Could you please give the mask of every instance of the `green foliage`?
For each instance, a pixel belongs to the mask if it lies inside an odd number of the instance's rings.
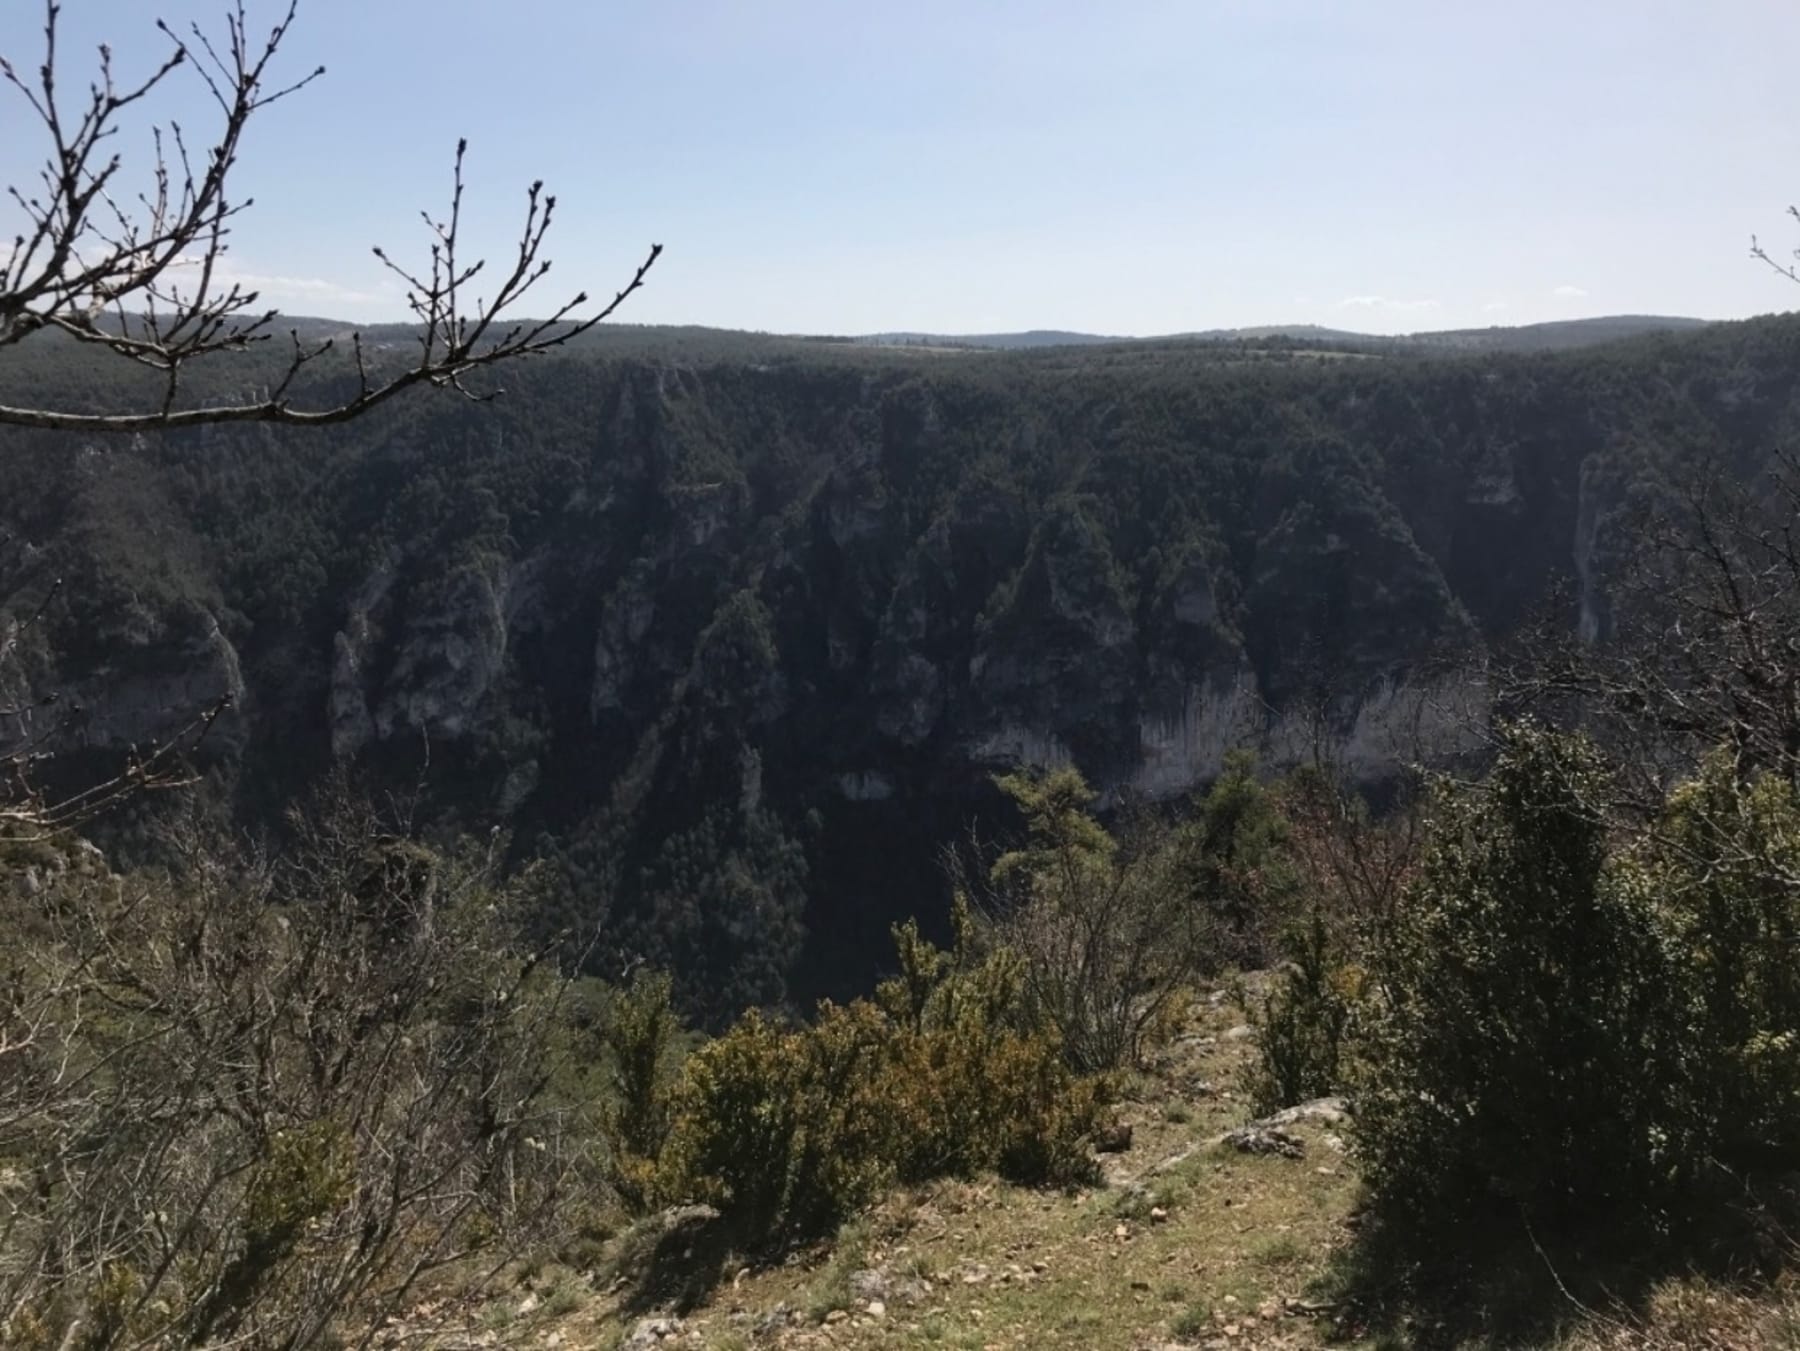
[[[1369,1281],[1392,1290],[1408,1274],[1424,1288],[1542,1312],[1541,1274],[1549,1245],[1562,1280],[1618,1298],[1669,1264],[1737,1269],[1791,1257],[1792,1178],[1800,1159],[1800,988],[1793,957],[1800,926],[1800,799],[1787,775],[1757,769],[1737,744],[1714,753],[1654,811],[1618,810],[1616,784],[1587,740],[1520,724],[1503,729],[1500,756],[1485,782],[1437,790],[1419,868],[1369,950],[1369,976],[1352,1025],[1354,1108],[1362,1165],[1380,1216],[1360,1251]]]
[[[1591,745],[1526,726],[1508,728],[1501,756],[1483,786],[1440,791],[1419,876],[1400,908],[1387,943],[1371,957],[1377,987],[1355,1119],[1368,1180],[1379,1198],[1427,1246],[1457,1222],[1476,1222],[1490,1232],[1516,1232],[1521,1221],[1539,1232],[1563,1234],[1598,1225],[1659,1222],[1697,1156],[1690,1103],[1691,1055],[1683,1039],[1680,966],[1641,877],[1608,869],[1607,778]]]
[[[352,1134],[330,1118],[275,1132],[244,1193],[241,1250],[225,1264],[211,1288],[199,1299],[189,1321],[195,1344],[205,1344],[217,1330],[234,1328],[256,1301],[272,1299],[280,1268],[314,1227],[321,1227],[349,1203],[358,1180]],[[116,1269],[109,1271],[89,1300],[104,1312],[112,1291]]]
[[[1189,1340],[1197,1339],[1217,1327],[1212,1315],[1211,1306],[1204,1304],[1192,1304],[1171,1320],[1170,1331],[1176,1337]]]
[[[1064,768],[1040,774],[1020,772],[997,777],[996,784],[1016,805],[1026,825],[1027,842],[1023,847],[1003,854],[993,865],[993,877],[1002,883],[1023,875],[1036,882],[1051,872],[1066,874],[1077,886],[1088,873],[1105,865],[1116,853],[1116,842],[1091,814],[1096,795],[1076,769]]]
[[[876,999],[823,1005],[813,1025],[784,1031],[755,1010],[688,1060],[681,1108],[664,1161],[667,1194],[697,1197],[719,1204],[745,1242],[768,1246],[826,1232],[895,1183],[994,1170],[1025,1184],[1067,1185],[1090,1175],[1087,1145],[1105,1104],[1104,1085],[1070,1074],[1052,1038],[1019,1026],[1017,961],[1004,951],[972,964],[964,947],[954,957],[928,950],[910,926],[895,930],[904,974],[884,984]]]
[[[1297,875],[1288,854],[1289,826],[1277,796],[1257,778],[1254,754],[1241,748],[1227,753],[1221,773],[1198,802],[1190,819],[1183,826],[1186,879],[1196,902],[1216,918],[1223,955],[1247,967],[1260,965],[1274,954],[1275,939],[1288,926],[1297,890]]]
[[[923,938],[916,919],[909,919],[891,929],[900,973],[881,984],[875,996],[877,1002],[896,1023],[916,1034],[925,1031],[927,1012],[931,1012],[953,958]],[[967,904],[957,901],[956,925],[959,947],[968,924]]]
[[[245,1202],[245,1233],[247,1247],[286,1251],[310,1224],[333,1213],[348,1202],[355,1179],[354,1143],[350,1134],[339,1122],[326,1118],[274,1133],[266,1157],[248,1186]]]
[[[1018,955],[1024,1002],[1033,1017],[1054,1029],[1072,1066],[1085,1072],[1110,1070],[1135,1061],[1177,994],[1216,958],[1212,917],[1192,889],[1196,834],[1171,827],[1146,808],[1129,814],[1116,839],[1091,815],[1095,795],[1076,770],[1062,769],[1042,774],[1013,774],[997,780],[1025,818],[1026,840],[992,862],[981,893],[1000,942]]]
[[[619,929],[661,968],[677,975],[676,997],[681,1010],[703,1026],[719,1027],[746,1007],[778,1005],[785,990],[785,974],[799,944],[807,865],[803,852],[768,809],[742,805],[713,807],[695,827],[669,835],[641,876],[648,907],[640,921],[627,917]]]
[[[800,1032],[782,1031],[754,1009],[733,1029],[696,1051],[686,1066],[685,1102],[669,1150],[676,1190],[689,1190],[724,1209],[749,1241],[767,1242],[792,1235],[822,1232],[875,1195],[891,1178],[886,1151],[877,1141],[890,1125],[870,1091],[871,1077],[857,1062],[874,1054],[877,1031],[863,1012],[827,1007],[815,1028]]]
[[[890,1046],[890,1106],[896,1125],[897,1173],[908,1182],[944,1175],[969,1176],[992,1170],[1019,1182],[1062,1185],[1079,1179],[1091,1168],[1086,1143],[1104,1105],[1106,1086],[1101,1080],[1075,1078],[1065,1067],[1053,1036],[1040,1028],[1027,1001],[1023,962],[1004,946],[978,958],[974,922],[964,906],[956,909],[956,947],[952,954],[935,953],[925,960],[937,976],[921,1004],[915,1003],[916,976],[909,979],[905,952],[922,947],[912,923],[895,929],[896,946],[903,953],[902,977],[882,983],[874,999],[878,1007],[920,1009]]]
[[[712,697],[725,703],[767,677],[777,664],[779,655],[768,610],[754,592],[742,590],[732,593],[720,607],[711,624],[698,637],[697,652],[703,689]]]
[[[1696,777],[1672,793],[1664,818],[1625,865],[1645,889],[1661,899],[1694,991],[1691,1024],[1710,1134],[1717,1157],[1756,1172],[1791,1168],[1800,1157],[1800,824],[1800,797],[1790,779],[1769,772],[1744,780],[1730,756],[1721,752],[1710,757]]]
[[[610,1090],[601,1121],[609,1145],[613,1183],[627,1204],[641,1211],[654,1197],[656,1163],[666,1142],[673,1117],[677,1043],[681,1025],[671,1005],[672,984],[667,975],[638,970],[626,988],[617,992],[604,1016],[602,1039],[609,1056]]]
[[[1323,914],[1316,910],[1305,920],[1291,928],[1284,945],[1287,957],[1274,988],[1265,996],[1257,1017],[1257,1058],[1246,1069],[1246,1086],[1254,1113],[1261,1115],[1343,1089],[1351,1050],[1351,1025],[1360,975],[1344,964]]]

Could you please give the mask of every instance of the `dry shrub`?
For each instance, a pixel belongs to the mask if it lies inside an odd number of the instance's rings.
[[[296,845],[277,860],[247,857],[186,831],[170,842],[180,862],[161,876],[120,878],[94,866],[71,868],[6,897],[0,1040],[0,1338],[7,1345],[81,1346],[85,1351],[199,1345],[296,1348],[361,1339],[441,1269],[480,1270],[545,1234],[588,1149],[571,1113],[551,1100],[552,1045],[565,985],[511,941],[512,895],[495,885],[489,858],[440,856],[390,834],[369,808],[343,799],[296,823]]]

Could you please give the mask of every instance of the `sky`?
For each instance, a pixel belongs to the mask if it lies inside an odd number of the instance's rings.
[[[1139,335],[1258,324],[1311,323],[1380,333],[1633,313],[1734,317],[1800,307],[1800,290],[1748,257],[1751,235],[1787,252],[1800,245],[1800,226],[1783,213],[1800,195],[1800,3],[1790,0],[1467,0],[907,0],[302,0],[279,64],[293,78],[323,63],[325,77],[255,117],[236,172],[236,190],[256,203],[236,221],[229,270],[286,312],[369,321],[405,318],[404,298],[369,249],[422,260],[427,247],[418,211],[446,203],[453,146],[468,137],[468,241],[495,255],[511,248],[531,180],[558,195],[543,311],[579,289],[611,296],[655,241],[667,251],[620,319],[805,333],[1062,329]],[[61,79],[78,94],[104,41],[122,74],[147,69],[167,47],[153,19],[219,31],[227,0],[64,0]],[[211,124],[199,82],[180,72],[120,130],[125,169],[143,179],[152,120],[177,119],[194,140]],[[0,183],[24,183],[44,151],[23,100],[0,89]],[[41,61],[41,4],[0,0],[0,52],[27,73]],[[245,0],[253,25],[273,23],[286,3]]]

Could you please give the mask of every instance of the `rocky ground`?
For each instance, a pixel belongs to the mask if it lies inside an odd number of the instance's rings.
[[[575,1351],[591,1348],[1001,1348],[1298,1347],[1322,1344],[1332,1332],[1333,1305],[1319,1293],[1333,1255],[1355,1223],[1356,1179],[1345,1158],[1343,1105],[1328,1100],[1251,1127],[1236,1076],[1252,1044],[1240,1012],[1221,992],[1195,1006],[1186,1027],[1126,1089],[1118,1150],[1101,1155],[1102,1185],[1072,1194],[1029,1191],[995,1181],[947,1182],[901,1193],[846,1227],[835,1240],[761,1271],[728,1262],[717,1284],[690,1308],[678,1288],[663,1307],[644,1308],[640,1273],[620,1269],[622,1238],[593,1273],[542,1271],[528,1289],[480,1311],[465,1340],[476,1345],[518,1344]],[[694,1217],[670,1216],[676,1229]]]
[[[1095,1351],[1244,1351],[1333,1346],[1376,1348],[1443,1344],[1432,1328],[1409,1325],[1375,1335],[1336,1302],[1334,1273],[1358,1222],[1359,1184],[1347,1151],[1345,1106],[1329,1098],[1253,1122],[1237,1083],[1254,1043],[1239,1007],[1221,990],[1195,1004],[1181,1033],[1126,1087],[1119,1149],[1101,1155],[1102,1184],[1071,1194],[1030,1191],[991,1180],[946,1182],[897,1194],[823,1244],[763,1270],[708,1251],[702,1207],[669,1213],[615,1239],[588,1272],[549,1267],[473,1313],[467,1330],[442,1348],[529,1347],[553,1351],[776,1351],[1078,1348]],[[1782,1290],[1750,1296],[1700,1282],[1672,1282],[1631,1319],[1578,1309],[1562,1351],[1741,1351],[1800,1346],[1800,1297]],[[646,1275],[644,1256],[653,1250],[673,1263],[658,1279]]]

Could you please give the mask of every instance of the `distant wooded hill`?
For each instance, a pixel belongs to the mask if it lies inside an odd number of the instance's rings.
[[[1283,339],[1325,345],[1402,348],[1455,348],[1468,350],[1535,351],[1574,348],[1657,332],[1678,332],[1702,327],[1710,321],[1676,316],[1618,315],[1505,327],[1421,332],[1402,336],[1374,335],[1310,324],[1258,326],[1197,331],[1138,338],[1059,330],[957,335],[916,332],[888,332],[858,336],[851,341],[887,346],[962,347],[1009,350],[1045,347],[1183,341],[1224,343]]]

